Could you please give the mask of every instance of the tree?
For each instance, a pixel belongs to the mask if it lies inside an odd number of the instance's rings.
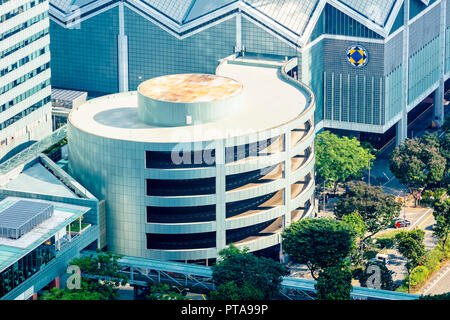
[[[380,289],[387,290],[393,290],[394,286],[393,277],[392,279],[393,272],[388,269],[384,263],[378,261],[372,262],[367,263],[364,270],[359,274],[358,279],[362,287],[368,287],[368,282],[374,273],[374,272],[371,266],[375,266],[379,268],[380,274]]]
[[[108,298],[101,293],[93,290],[85,280],[82,280],[81,285],[81,289],[77,290],[62,289],[54,288],[49,291],[45,292],[40,298],[40,300],[108,300]]]
[[[446,118],[443,125],[441,129],[445,132],[450,132],[450,116]]]
[[[416,207],[419,195],[422,189],[426,188],[430,185],[436,184],[442,181],[444,177],[446,165],[446,161],[440,152],[439,146],[435,143],[429,143],[434,140],[430,135],[420,139],[407,139],[397,147],[391,155],[390,164],[390,169],[396,178],[407,187],[410,192],[414,197]]]
[[[330,218],[320,219],[314,219],[308,218],[291,224],[282,235],[283,239],[283,249],[296,261],[307,266],[310,271],[313,278],[316,279],[319,271],[334,265],[340,265],[349,255],[355,247],[355,232],[352,227],[345,223],[340,222]]]
[[[342,218],[342,222],[348,225],[352,228],[355,233],[356,237],[356,244],[355,242],[356,247],[360,248],[360,250],[355,250],[352,254],[352,261],[354,262],[361,261],[363,258],[362,244],[361,242],[364,238],[367,231],[367,226],[363,218],[358,211],[353,212],[355,213],[344,215]]]
[[[242,287],[238,286],[235,281],[229,281],[229,282],[219,285],[216,290],[211,292],[210,297],[211,300],[263,300],[264,296],[261,290],[249,283],[244,283]]]
[[[67,288],[44,293],[43,300],[59,300],[60,298],[64,300],[69,300],[68,297],[72,297],[75,300],[87,300],[91,299],[98,300],[115,300],[119,298],[118,286],[125,285],[128,281],[128,277],[120,272],[120,266],[117,261],[122,257],[109,252],[102,252],[97,249],[97,256],[91,255],[73,259],[70,264],[78,266],[82,272],[81,289],[69,289]]]
[[[364,148],[356,138],[340,137],[328,131],[325,131],[316,137],[316,170],[318,177],[317,181],[331,181],[334,185],[335,193],[338,183],[344,183],[353,179],[360,179],[369,165],[369,162],[375,158],[371,153],[369,149]]]
[[[170,286],[166,284],[160,283],[156,283],[150,286],[150,293],[146,297],[147,300],[187,300],[181,293],[175,292],[170,290]]]
[[[434,206],[434,210],[433,214],[436,221],[435,225],[433,228],[433,233],[435,237],[442,241],[442,246],[443,258],[446,257],[446,244],[449,236],[450,230],[450,200],[449,198],[436,202]]]
[[[360,215],[365,224],[365,229],[368,233],[361,236],[361,240],[359,241],[361,254],[363,253],[367,240],[371,238],[379,232],[389,227],[400,214],[401,208],[401,204],[395,201],[395,196],[384,193],[381,187],[370,186],[363,182],[350,182],[347,187],[347,191],[338,200],[334,213],[338,217],[344,219],[346,216],[354,214],[356,212]]]
[[[239,299],[256,299],[273,299],[279,292],[283,276],[286,276],[288,273],[284,266],[278,262],[268,258],[262,257],[258,257],[248,252],[248,249],[240,250],[230,243],[230,246],[219,253],[220,257],[213,267],[213,279],[216,286],[217,290],[211,294],[211,298],[215,298],[224,300]]]
[[[328,267],[322,270],[319,274],[319,276],[315,285],[315,289],[317,290],[317,300],[351,300],[352,282],[352,273],[347,265],[338,264],[340,265]]]
[[[446,293],[438,295],[431,295],[421,296],[420,295],[419,300],[450,300],[450,292],[449,292],[447,293]]]
[[[395,235],[395,241],[399,252],[407,261],[406,266],[408,274],[409,280],[411,277],[411,273],[413,269],[421,264],[426,252],[425,250],[425,246],[423,242],[425,233],[422,229],[416,229],[409,231],[403,230]],[[410,280],[408,292],[410,292]]]

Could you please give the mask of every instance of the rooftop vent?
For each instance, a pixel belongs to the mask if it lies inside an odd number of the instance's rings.
[[[0,237],[14,239],[18,239],[25,234],[52,216],[54,212],[54,206],[51,204],[41,202],[20,200],[11,206],[0,212]]]

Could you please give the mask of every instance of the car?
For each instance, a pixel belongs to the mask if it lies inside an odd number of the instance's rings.
[[[402,228],[407,227],[411,225],[411,222],[409,220],[403,219],[397,219],[394,224],[396,228]]]

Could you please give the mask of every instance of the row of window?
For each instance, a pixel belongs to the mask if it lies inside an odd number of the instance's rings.
[[[28,20],[23,23],[16,26],[1,34],[0,35],[0,41],[8,38],[12,36],[41,21],[48,17],[48,12],[46,11]]]
[[[0,95],[5,93],[14,88],[22,84],[36,76],[40,74],[46,70],[50,68],[50,63],[48,62],[18,78],[13,81],[2,87],[0,87]]]
[[[49,28],[47,28],[43,30],[20,42],[0,52],[0,58],[3,58],[15,52],[20,49],[49,34]]]
[[[38,50],[37,50],[25,57],[16,62],[1,70],[0,71],[0,76],[3,76],[16,69],[22,66],[49,51],[49,45],[46,45],[46,46]]]
[[[0,106],[0,112],[2,112],[10,108],[29,97],[50,85],[50,79],[48,79],[43,82],[37,85],[21,94],[17,96],[13,99],[6,103]]]
[[[36,103],[28,108],[17,114],[13,117],[7,120],[0,124],[0,130],[2,130],[6,128],[16,122],[25,117],[34,111],[44,106],[50,102],[51,100],[51,96],[47,96],[47,97]]]
[[[18,7],[0,16],[0,23],[12,18],[25,11],[31,8],[35,7],[36,4],[39,4],[45,1],[46,0],[33,0]],[[1,0],[0,0],[0,4],[2,3]]]

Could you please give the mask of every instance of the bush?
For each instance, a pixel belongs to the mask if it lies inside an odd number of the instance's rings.
[[[414,287],[423,283],[427,278],[430,273],[428,269],[424,266],[420,266],[416,268],[415,268],[412,273],[411,276],[411,286]],[[407,278],[406,283],[408,285],[409,278],[408,280]]]
[[[438,270],[441,266],[442,254],[441,250],[437,247],[427,252],[423,265],[428,269],[430,274],[431,274]]]
[[[369,250],[365,252],[364,253],[364,257],[362,257],[366,260],[370,260],[374,258],[375,258],[378,253],[378,251],[376,250]]]
[[[422,197],[420,201],[421,204],[427,206],[433,206],[434,203],[445,195],[447,191],[445,188],[440,188],[442,189],[427,190],[423,192]]]
[[[377,246],[381,249],[388,248],[388,249],[393,247],[395,243],[395,235],[400,231],[398,230],[393,230],[385,233],[384,233],[376,238],[376,242]]]

